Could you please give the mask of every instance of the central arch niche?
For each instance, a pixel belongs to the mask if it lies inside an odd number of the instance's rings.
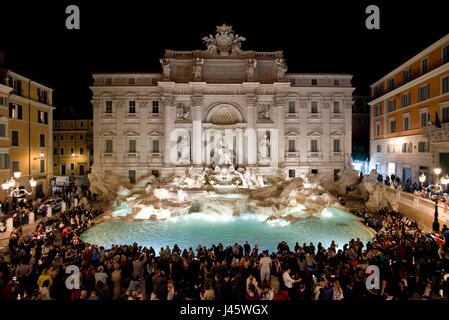
[[[243,118],[239,110],[235,106],[228,104],[220,104],[213,107],[209,112],[206,121],[213,124],[218,125],[232,125],[243,122]]]

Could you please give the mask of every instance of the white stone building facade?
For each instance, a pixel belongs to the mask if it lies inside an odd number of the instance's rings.
[[[208,50],[184,51],[167,50],[161,62],[163,73],[110,73],[94,74],[93,94],[94,144],[94,160],[92,172],[103,175],[113,172],[129,178],[131,182],[151,173],[163,175],[182,174],[187,168],[223,165],[257,168],[267,174],[281,169],[287,177],[302,176],[310,173],[327,172],[333,174],[345,168],[350,158],[351,152],[352,76],[345,74],[306,74],[286,73],[287,67],[281,51],[271,52],[242,51],[239,43],[245,39],[234,34],[231,27],[223,25],[217,28],[217,35],[203,38]]]

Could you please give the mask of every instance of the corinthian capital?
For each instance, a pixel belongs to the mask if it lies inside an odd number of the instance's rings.
[[[275,104],[273,105],[280,106],[284,106],[286,104],[287,100],[288,99],[284,96],[276,96],[273,102]]]
[[[248,95],[247,98],[247,105],[255,105],[257,102],[257,97],[253,95]]]
[[[169,96],[165,97],[162,97],[162,102],[164,106],[174,106],[176,102],[176,101],[175,97]]]
[[[191,102],[192,106],[201,106],[203,103],[203,97],[201,96],[192,96],[191,98]]]

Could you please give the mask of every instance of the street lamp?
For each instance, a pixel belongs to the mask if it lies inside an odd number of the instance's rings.
[[[437,176],[436,182],[434,188],[435,205],[434,220],[432,226],[433,231],[438,232],[439,232],[440,227],[439,229],[438,212],[438,203],[439,195],[441,192],[441,187],[439,183],[439,176],[441,173],[441,168],[435,168],[434,171]],[[444,180],[447,181],[447,180],[443,178],[441,182]]]
[[[419,175],[419,180],[421,184],[421,186],[422,188],[424,181],[425,183],[426,177],[424,173],[421,173],[420,177]]]

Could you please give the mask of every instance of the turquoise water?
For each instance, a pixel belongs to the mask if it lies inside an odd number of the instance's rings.
[[[80,236],[83,241],[100,245],[108,248],[113,244],[132,244],[136,242],[140,245],[148,247],[152,246],[158,252],[160,248],[168,245],[172,248],[175,243],[182,249],[191,247],[196,248],[199,244],[209,247],[213,244],[221,243],[226,246],[236,243],[243,244],[247,239],[252,246],[258,242],[260,249],[265,250],[276,251],[278,243],[283,240],[287,242],[292,249],[297,241],[300,245],[312,242],[316,245],[320,242],[327,248],[333,239],[340,248],[346,243],[352,239],[360,238],[364,243],[371,240],[370,231],[356,222],[357,218],[343,211],[333,208],[327,208],[320,214],[315,214],[320,219],[312,219],[291,223],[280,220],[265,222],[266,216],[251,214],[246,214],[236,217],[213,215],[207,215],[200,213],[195,213],[163,221],[140,220],[129,222],[120,220],[106,222],[93,227]]]

